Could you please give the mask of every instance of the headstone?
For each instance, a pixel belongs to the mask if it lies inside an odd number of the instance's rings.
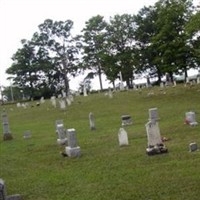
[[[108,93],[109,98],[113,98],[113,93],[111,89],[112,88],[109,88]]]
[[[41,97],[40,102],[41,104],[45,103],[44,97]]]
[[[124,89],[124,87],[122,75],[121,71],[119,72],[120,82],[120,90],[123,91]]]
[[[77,144],[76,133],[75,129],[71,128],[73,129],[67,129],[67,130],[68,146],[65,147],[65,151],[67,155],[67,156],[72,157],[78,157],[82,154],[80,152],[80,148]]]
[[[22,200],[21,195],[18,194],[6,196],[7,194],[6,195],[7,191],[6,193],[6,187],[4,182],[3,179],[0,178],[0,200],[21,200],[21,198]]]
[[[66,97],[66,101],[68,106],[72,105],[71,104],[71,99],[68,97]]]
[[[62,97],[65,98],[67,97],[65,96],[67,96],[65,91],[63,89],[62,91]]]
[[[130,115],[123,115],[121,116],[122,126],[131,125],[133,123]]]
[[[157,154],[164,153],[168,152],[167,148],[165,146],[162,141],[160,133],[160,128],[159,130],[158,122],[154,121],[150,121],[145,125],[146,127],[147,136],[148,142],[148,146],[146,150],[146,153],[149,155],[153,155]]]
[[[160,88],[164,88],[164,83],[162,81],[160,84]]]
[[[31,134],[32,135],[30,130],[28,130],[24,132],[24,136],[23,137],[24,139],[28,139],[31,138]]]
[[[66,108],[66,104],[64,100],[59,100],[60,108],[61,110],[65,110]]]
[[[21,107],[21,103],[18,102],[16,105],[19,109]]]
[[[90,130],[96,130],[95,124],[95,120],[94,116],[92,112],[90,112],[89,115],[89,120]]]
[[[200,84],[200,76],[197,76],[197,84]]]
[[[8,117],[5,111],[4,110],[2,114],[2,118],[3,132],[3,138],[4,142],[6,140],[12,140],[13,138],[11,134],[11,132],[9,126]]]
[[[84,96],[88,96],[87,93],[87,89],[85,85],[84,84],[83,89]]]
[[[149,111],[149,121],[158,121],[159,120],[158,113],[158,109],[156,108],[150,108]]]
[[[56,108],[56,97],[54,96],[52,96],[51,99],[52,106]]]
[[[67,140],[66,131],[64,128],[63,120],[56,120],[56,132],[58,137],[57,142],[59,145],[63,145],[67,144]]]
[[[198,150],[198,147],[196,143],[190,143],[189,146],[189,151],[192,152]]]
[[[192,126],[194,126],[198,125],[198,122],[196,122],[196,117],[195,112],[186,112],[185,115],[185,123],[191,125]]]
[[[118,134],[119,146],[125,146],[129,144],[128,141],[128,135],[124,128],[120,128]]]

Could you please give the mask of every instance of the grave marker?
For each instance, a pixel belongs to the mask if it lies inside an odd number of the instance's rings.
[[[65,151],[67,156],[72,157],[78,157],[82,154],[80,152],[80,148],[77,144],[76,133],[75,129],[71,128],[73,129],[67,129],[67,130],[68,146],[65,147]]]
[[[120,128],[118,134],[119,146],[127,146],[129,144],[128,141],[128,135],[124,128]]]
[[[4,110],[2,114],[2,118],[3,132],[3,138],[4,142],[6,140],[12,140],[13,138],[11,134],[10,128],[9,125],[7,113],[6,113]]]
[[[167,148],[165,146],[162,141],[160,133],[160,131],[159,127],[158,122],[154,121],[150,121],[145,125],[146,127],[147,136],[148,142],[148,146],[146,150],[146,153],[149,155],[153,155],[157,154],[164,153],[168,152]]]
[[[131,125],[133,123],[130,115],[123,115],[121,116],[122,126]]]
[[[57,142],[59,145],[63,145],[67,143],[66,129],[65,131],[64,127],[63,120],[56,120],[56,132],[58,137]]]
[[[156,108],[150,108],[149,111],[149,121],[158,121],[159,120],[158,113],[158,109]]]
[[[194,126],[198,125],[198,122],[196,122],[196,117],[195,112],[186,112],[185,115],[185,123],[191,125],[192,126]]]
[[[95,120],[94,116],[92,112],[90,112],[89,115],[89,120],[90,130],[96,130],[95,124]]]

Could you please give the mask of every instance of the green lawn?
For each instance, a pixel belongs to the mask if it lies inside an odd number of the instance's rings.
[[[38,107],[34,106],[27,109],[19,108],[14,105],[4,105],[0,107],[1,113],[4,108],[8,114],[11,129],[14,139],[10,141],[3,141],[3,133],[0,142],[0,176],[6,183],[8,195],[20,193],[24,200],[125,200],[200,200],[200,152],[189,152],[189,143],[196,142],[200,145],[200,125],[191,127],[184,124],[185,112],[192,111],[196,112],[197,121],[200,121],[200,85],[185,88],[182,84],[175,88],[170,87],[162,91],[157,87],[140,91],[133,91],[115,92],[112,99],[102,94],[93,94],[86,97],[81,96],[75,97],[73,104],[64,111],[52,107],[49,101]],[[165,143],[169,150],[169,154],[146,156],[147,139],[145,125],[148,120],[148,108],[157,107],[160,119],[159,124],[161,135],[171,139]],[[56,144],[55,123],[56,119],[63,119],[65,128],[75,128],[82,155],[78,158],[61,157],[60,153],[64,148]],[[122,114],[130,114],[133,120],[133,125],[125,127],[129,138],[129,147],[118,147],[118,131],[121,126],[121,118]],[[90,131],[88,116],[91,111],[95,117],[96,131]],[[23,133],[29,129],[32,133],[32,139],[23,140]],[[36,101],[31,103],[35,105]]]

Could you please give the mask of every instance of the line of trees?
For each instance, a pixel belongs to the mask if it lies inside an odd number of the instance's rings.
[[[184,74],[187,78],[187,70],[193,68],[197,68],[200,64],[200,14],[198,7],[194,7],[191,0],[160,0],[152,6],[144,7],[135,15],[127,14],[111,16],[109,21],[106,21],[103,16],[98,15],[90,18],[85,24],[85,26],[79,35],[73,36],[71,33],[73,26],[73,21],[69,20],[63,21],[55,21],[48,19],[38,26],[39,30],[33,34],[31,40],[21,40],[22,48],[18,49],[12,58],[13,62],[11,66],[7,69],[6,73],[12,76],[13,82],[17,87],[22,89],[25,94],[30,97],[41,96],[49,97],[54,94],[58,94],[63,88],[67,94],[70,90],[69,85],[69,76],[76,76],[82,71],[89,69],[93,71],[93,74],[98,76],[101,90],[103,89],[102,79],[101,77],[103,72],[112,83],[114,87],[115,80],[119,78],[119,72],[121,72],[122,76],[128,87],[132,87],[135,75],[145,73],[149,75],[158,77],[158,83],[164,74],[168,73],[173,80],[173,74]]]

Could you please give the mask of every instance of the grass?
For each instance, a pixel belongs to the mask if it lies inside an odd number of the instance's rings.
[[[169,87],[162,91],[157,87],[140,91],[115,92],[112,100],[103,94],[93,94],[86,97],[81,96],[75,97],[74,103],[64,111],[53,108],[48,100],[39,107],[30,107],[26,109],[16,107],[16,105],[4,105],[0,107],[1,111],[5,109],[9,117],[10,127],[14,139],[10,141],[3,141],[3,136],[0,142],[0,177],[5,180],[8,195],[19,193],[26,200],[64,200],[68,199],[73,200],[131,200],[135,199],[142,200],[195,200],[199,199],[200,193],[200,152],[189,152],[189,142],[195,142],[200,143],[200,126],[191,127],[184,124],[185,112],[192,110],[196,112],[198,122],[200,109],[200,86],[198,85],[190,88],[186,88],[179,84],[176,88]],[[157,107],[160,119],[159,124],[162,136],[172,139],[166,142],[169,152],[168,154],[152,156],[147,156],[145,151],[147,144],[145,125],[148,120],[148,108]],[[65,128],[75,128],[82,155],[80,158],[64,158],[58,153],[64,149],[56,144],[55,124],[55,120],[63,118]],[[121,124],[120,116],[124,114],[131,114],[134,124],[125,128],[128,133],[129,141],[129,146],[125,147],[119,147],[117,134]],[[90,131],[88,116],[90,112],[93,112],[95,117],[96,131]],[[29,129],[32,133],[32,138],[27,140],[23,139],[23,133]],[[154,94],[149,96],[149,92]],[[36,101],[31,103],[35,105]]]

